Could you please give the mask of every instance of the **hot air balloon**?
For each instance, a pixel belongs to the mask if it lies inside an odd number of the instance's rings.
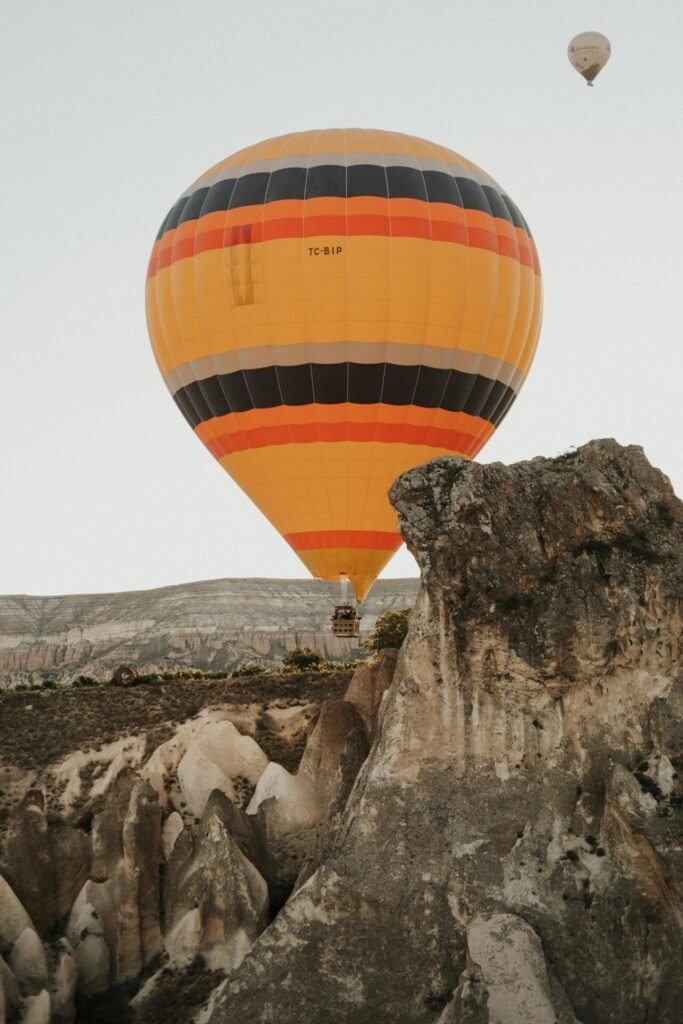
[[[402,542],[386,491],[400,472],[444,453],[473,457],[494,432],[516,398],[532,361],[540,327],[542,294],[538,256],[529,228],[517,206],[493,179],[461,155],[422,139],[386,131],[352,129],[301,132],[271,139],[238,152],[212,167],[182,194],[162,223],[149,263],[146,300],[149,331],[156,360],[170,392],[195,434],[290,544],[314,577],[351,580],[359,602]]]
[[[569,44],[568,51],[569,60],[573,67],[586,79],[588,86],[593,86],[593,81],[608,61],[611,53],[611,45],[608,39],[603,34],[596,32],[585,32],[574,37]]]

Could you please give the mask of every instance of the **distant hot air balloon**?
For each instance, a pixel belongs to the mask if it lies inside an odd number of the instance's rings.
[[[402,542],[386,491],[401,471],[444,453],[473,457],[490,437],[516,398],[533,358],[541,321],[542,290],[536,247],[518,207],[490,177],[465,158],[425,140],[391,132],[352,129],[301,132],[271,139],[239,152],[214,166],[185,191],[165,218],[152,252],[147,281],[148,325],[156,360],[174,400],[198,437],[274,525],[316,578],[350,579],[360,601]]]
[[[572,65],[586,80],[588,85],[592,87],[594,80],[608,61],[611,53],[611,45],[608,39],[603,34],[596,32],[585,32],[574,37],[569,44],[568,51],[569,60]]]

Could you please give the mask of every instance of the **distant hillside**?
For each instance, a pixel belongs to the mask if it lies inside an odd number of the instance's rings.
[[[330,659],[349,659],[357,648],[354,642],[333,637],[329,630],[329,616],[340,591],[338,583],[313,580],[221,579],[135,592],[47,597],[17,595],[0,597],[0,687],[53,680],[66,683],[81,673],[105,679],[123,662],[144,671],[186,666],[204,669],[227,670],[248,659],[272,664],[297,645],[312,645]],[[376,583],[363,608],[363,631],[371,631],[378,615],[388,609],[410,607],[416,599],[419,579],[382,580]]]

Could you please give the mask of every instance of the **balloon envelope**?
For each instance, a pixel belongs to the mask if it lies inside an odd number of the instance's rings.
[[[174,400],[198,437],[292,546],[313,575],[329,579],[349,577],[360,601],[402,541],[386,491],[400,472],[441,454],[475,455],[501,422],[518,393],[534,355],[541,319],[541,279],[535,245],[521,211],[493,179],[459,154],[421,139],[392,132],[353,129],[302,132],[271,139],[238,152],[210,169],[183,193],[164,220],[152,253],[147,280],[148,325],[156,360]]]
[[[571,40],[568,49],[569,60],[572,65],[586,80],[589,86],[608,61],[611,53],[611,45],[607,37],[597,32],[586,32],[578,35]]]

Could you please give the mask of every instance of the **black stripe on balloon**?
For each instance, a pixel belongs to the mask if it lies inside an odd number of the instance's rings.
[[[368,164],[345,167],[340,165],[324,165],[308,169],[295,167],[277,170],[271,173],[258,172],[220,181],[210,187],[203,187],[179,200],[167,215],[157,237],[185,222],[210,213],[283,200],[328,197],[350,197],[373,196],[388,199],[404,198],[443,203],[466,209],[478,210],[505,220],[522,229],[531,236],[528,227],[516,205],[505,195],[488,185],[482,185],[468,178],[453,176],[441,171],[422,171],[409,167],[390,167]]]
[[[334,364],[307,363],[294,366],[273,366],[218,375],[188,384],[174,393],[174,399],[192,428],[211,418],[255,409],[350,402],[356,404],[382,404],[442,409],[455,412],[461,411],[497,424],[499,410],[506,410],[516,394],[509,386],[481,375],[423,366],[405,366],[388,363],[364,364],[345,362]]]

